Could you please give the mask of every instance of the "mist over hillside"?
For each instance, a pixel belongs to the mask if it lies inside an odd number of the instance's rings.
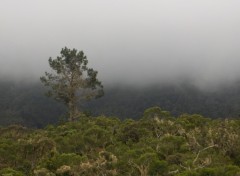
[[[122,119],[131,118],[136,119],[140,119],[145,109],[154,106],[158,106],[165,110],[169,111],[172,115],[177,116],[184,113],[195,114],[201,114],[207,117],[214,118],[223,118],[238,117],[240,113],[240,82],[231,85],[227,85],[213,91],[205,91],[193,85],[184,82],[181,84],[150,85],[145,87],[136,87],[124,85],[120,86],[116,85],[111,85],[105,86],[105,94],[102,98],[94,100],[82,102],[79,104],[79,108],[82,112],[96,116],[103,115],[120,117]],[[40,83],[29,83],[9,81],[0,81],[0,97],[1,101],[0,110],[0,125],[5,125],[15,123],[35,127],[42,127],[48,124],[53,124],[65,119],[66,117],[66,107],[61,103],[49,98],[44,95],[45,89]]]
[[[101,99],[89,102],[85,107],[89,108],[93,113],[98,114],[105,113],[108,115],[113,115],[119,116],[124,118],[128,117],[133,118],[140,118],[142,114],[145,109],[154,106],[159,106],[165,110],[170,111],[173,115],[177,116],[184,113],[195,114],[195,113],[204,115],[205,116],[213,118],[220,118],[237,117],[240,113],[240,86],[239,82],[234,84],[224,86],[217,88],[205,90],[199,88],[193,85],[184,82],[181,84],[176,85],[174,84],[154,85],[150,85],[146,87],[142,88],[130,87],[113,87],[106,89],[106,94]]]
[[[240,1],[234,0],[96,0],[1,0],[0,11],[0,175],[7,176],[81,176],[103,175],[114,176],[118,175],[165,176],[240,176],[240,9]]]
[[[55,58],[60,55],[60,49],[66,46],[71,49],[83,50],[89,61],[89,67],[98,71],[98,77],[105,87],[105,96],[100,99],[80,105],[80,110],[89,111],[96,115],[103,114],[117,116],[124,118],[140,118],[144,109],[153,106],[159,106],[176,115],[183,113],[199,113],[211,117],[223,117],[238,116],[240,100],[239,96],[240,64],[240,54],[239,50],[240,38],[240,2],[233,0],[203,0],[199,1],[185,0],[161,0],[148,1],[144,0],[133,1],[125,0],[120,1],[102,0],[80,1],[46,0],[4,1],[0,8],[0,19],[1,23],[0,38],[0,100],[1,104],[0,111],[0,124],[8,124],[12,122],[23,123],[32,126],[42,126],[49,123],[56,123],[66,111],[63,105],[43,96],[45,90],[39,82],[39,77],[43,75],[45,71],[50,71],[48,63],[49,57]]]

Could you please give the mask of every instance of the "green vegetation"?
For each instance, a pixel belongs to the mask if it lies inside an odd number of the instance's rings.
[[[66,47],[60,51],[61,56],[59,56],[55,59],[49,58],[49,64],[52,69],[55,73],[51,73],[45,72],[45,76],[41,77],[40,79],[43,84],[51,88],[47,93],[48,96],[52,96],[57,100],[63,102],[68,108],[68,114],[69,112],[68,119],[70,121],[74,121],[79,114],[78,107],[79,102],[80,98],[84,97],[86,99],[96,98],[103,95],[103,87],[101,83],[97,78],[98,72],[92,69],[87,67],[88,62],[87,58],[84,54],[82,50],[78,52],[75,48],[71,50]]]
[[[114,175],[169,176],[173,175],[180,176],[240,176],[240,120],[236,119],[229,119],[215,120],[206,118],[199,115],[193,115],[183,114],[176,118],[171,116],[169,112],[163,111],[158,107],[146,109],[142,118],[138,120],[127,119],[122,121],[115,117],[107,117],[103,116],[95,117],[90,117],[85,115],[81,115],[76,122],[72,122],[62,123],[55,126],[49,125],[43,129],[31,129],[16,125],[0,128],[0,175],[7,176],[21,176],[25,175],[36,176],[74,176],[83,175],[88,176],[101,175],[105,175],[109,176]]]

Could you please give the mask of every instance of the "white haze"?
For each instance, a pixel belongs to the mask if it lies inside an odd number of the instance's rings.
[[[0,11],[0,74],[4,77],[8,76],[16,78],[36,79],[49,69],[47,60],[50,56],[54,57],[58,55],[61,48],[65,46],[84,51],[88,57],[90,66],[99,71],[99,77],[105,84],[112,83],[122,83],[136,85],[142,85],[169,82],[190,81],[195,84],[203,87],[225,83],[230,83],[240,78],[240,9],[240,1],[236,0],[67,0],[1,0]]]

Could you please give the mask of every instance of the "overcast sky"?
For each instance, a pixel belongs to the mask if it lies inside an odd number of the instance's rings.
[[[19,78],[29,74],[37,79],[48,67],[48,58],[57,56],[63,46],[84,51],[88,58],[90,66],[99,71],[99,78],[105,83],[121,81],[134,84],[143,84],[156,82],[173,81],[183,79],[190,79],[200,85],[230,81],[240,78],[240,0],[234,0],[67,0],[0,0],[0,74],[7,76],[12,75]]]

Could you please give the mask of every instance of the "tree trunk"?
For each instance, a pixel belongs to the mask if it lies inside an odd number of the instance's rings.
[[[68,104],[69,112],[69,116],[68,121],[72,122],[76,120],[76,119],[79,114],[79,112],[77,106],[77,102],[75,101],[76,97],[72,97]]]

